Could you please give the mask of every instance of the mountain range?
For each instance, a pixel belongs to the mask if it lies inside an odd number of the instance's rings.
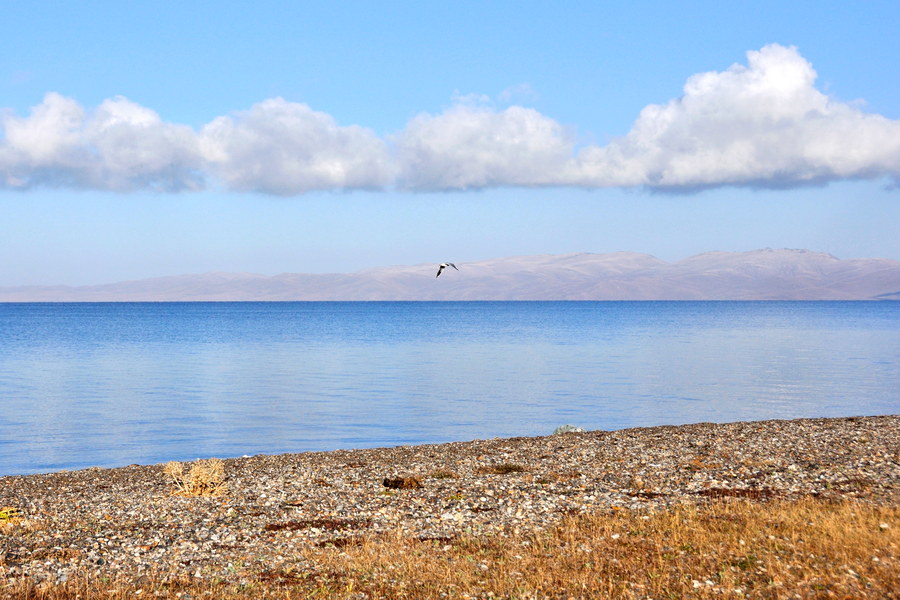
[[[885,259],[839,259],[829,254],[805,250],[767,249],[744,252],[708,252],[675,262],[667,262],[650,255],[630,252],[519,256],[456,264],[459,270],[447,269],[438,278],[436,263],[374,268],[351,273],[319,274],[286,273],[272,276],[247,273],[214,273],[181,275],[89,286],[36,286],[0,287],[0,302],[187,301],[266,301],[495,300],[845,300],[900,299],[900,261]]]

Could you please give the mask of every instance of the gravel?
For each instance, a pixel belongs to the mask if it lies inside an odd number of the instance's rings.
[[[0,526],[0,587],[22,577],[58,583],[75,576],[138,578],[147,574],[185,575],[239,582],[273,568],[303,568],[296,548],[312,544],[349,544],[364,535],[390,531],[441,542],[461,535],[508,534],[546,527],[567,514],[622,508],[652,510],[683,502],[704,502],[724,496],[762,500],[805,496],[852,497],[868,502],[897,504],[900,479],[900,415],[653,427],[612,431],[569,432],[543,437],[480,440],[444,444],[225,459],[227,494],[217,497],[188,497],[173,495],[173,484],[161,465],[86,470],[39,475],[0,477],[0,507],[17,507],[22,517]]]

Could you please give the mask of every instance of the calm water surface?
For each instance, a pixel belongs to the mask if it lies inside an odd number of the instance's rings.
[[[164,303],[0,304],[0,475],[250,454],[423,443],[546,433],[566,422],[595,430],[706,421],[884,414],[900,413],[900,302],[431,302],[313,303]]]

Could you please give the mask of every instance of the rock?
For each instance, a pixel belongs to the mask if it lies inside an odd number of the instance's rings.
[[[553,435],[568,433],[580,433],[586,431],[582,428],[570,424],[566,424],[558,427],[553,431]]]

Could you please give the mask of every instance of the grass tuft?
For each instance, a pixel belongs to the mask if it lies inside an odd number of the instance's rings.
[[[492,465],[479,467],[475,472],[479,474],[497,474],[499,475],[526,472],[527,468],[521,465],[513,463],[504,463],[502,464]]]
[[[17,508],[8,506],[6,507],[0,508],[0,525],[8,524],[13,525],[20,523],[22,519],[21,511]]]
[[[224,473],[224,463],[221,459],[213,458],[212,459],[198,460],[192,464],[189,470],[185,471],[184,465],[179,462],[168,462],[164,469],[164,473],[169,476],[175,487],[173,494],[190,497],[205,496],[224,496],[227,492]]]
[[[447,469],[441,469],[430,472],[427,477],[435,479],[454,479],[459,477],[459,474],[457,472]]]

